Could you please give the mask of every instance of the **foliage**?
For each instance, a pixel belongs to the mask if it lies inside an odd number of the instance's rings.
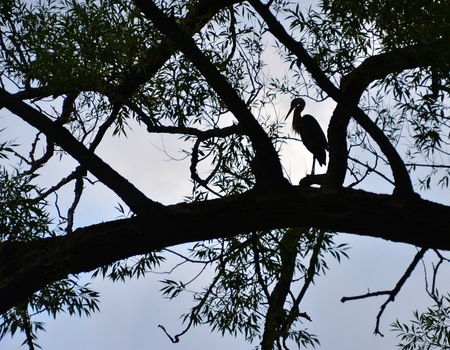
[[[45,237],[51,234],[48,227],[51,222],[48,214],[45,209],[46,204],[35,200],[32,196],[36,193],[37,187],[31,183],[35,176],[22,173],[16,169],[12,174],[2,167],[0,171],[0,241],[30,240]]]
[[[108,278],[115,282],[120,281],[124,282],[128,279],[136,277],[137,278],[144,277],[147,273],[160,265],[166,258],[156,253],[150,253],[143,256],[131,259],[127,259],[123,261],[119,261],[115,263],[110,265],[106,265],[98,269],[92,274],[92,279],[100,275],[104,278]]]
[[[62,92],[89,90],[93,91],[100,90],[107,84],[123,77],[124,72],[130,69],[145,46],[145,40],[154,37],[150,35],[143,37],[140,29],[143,20],[138,11],[133,11],[129,4],[106,1],[60,1],[42,0],[29,3],[11,2],[11,7],[1,20],[4,30],[2,57],[3,69],[13,77],[30,86],[42,86],[51,87]],[[119,30],[114,26],[121,26]]]
[[[191,250],[191,255],[185,259],[206,265],[212,265],[215,269],[215,275],[209,286],[202,291],[193,291],[190,286],[196,278],[187,281],[163,280],[162,294],[171,299],[177,297],[182,293],[192,293],[196,304],[183,318],[188,330],[192,325],[209,324],[213,330],[236,335],[241,332],[249,342],[261,340],[263,335],[262,323],[270,307],[276,297],[273,291],[281,277],[289,267],[283,257],[288,249],[286,237],[293,235],[294,237],[289,243],[294,245],[296,259],[292,261],[293,267],[292,274],[288,279],[298,287],[291,286],[293,291],[299,288],[300,292],[295,298],[292,293],[292,299],[285,302],[282,310],[284,321],[289,325],[287,333],[281,332],[276,336],[284,341],[291,339],[299,346],[314,346],[320,343],[317,336],[304,329],[299,328],[309,317],[298,309],[306,289],[317,276],[324,274],[328,268],[328,261],[330,256],[340,261],[342,257],[347,257],[347,245],[338,245],[334,243],[332,234],[311,230],[290,230],[253,233],[222,241],[197,243]]]
[[[0,316],[0,339],[9,334],[12,336],[18,331],[25,334],[25,339],[23,343],[28,345],[30,349],[36,347],[37,332],[45,329],[45,324],[40,321],[36,321],[36,316],[42,313],[46,313],[55,318],[60,312],[66,312],[70,315],[84,315],[89,316],[98,309],[99,293],[89,288],[89,284],[79,285],[78,279],[75,275],[74,277],[52,283],[36,293],[24,303],[9,310]]]
[[[403,350],[424,349],[430,350],[433,349],[450,349],[450,333],[449,329],[450,325],[450,294],[445,296],[436,296],[437,303],[422,313],[416,310],[413,314],[414,318],[409,324],[402,323],[398,320],[391,325],[394,331],[398,333],[397,337],[401,339],[401,343],[398,344],[398,348]]]
[[[323,9],[330,14],[331,19],[339,21],[344,29],[344,33],[349,36],[362,35],[359,33],[367,33],[375,34],[380,40],[380,42],[387,50],[421,42],[429,43],[448,35],[448,24],[449,6],[447,2],[441,1],[410,2],[405,0],[395,1],[372,1],[356,2],[345,0],[323,0]]]
[[[44,323],[33,320],[35,316],[45,312],[54,317],[61,312],[67,311],[70,315],[89,315],[98,309],[98,293],[90,289],[88,283],[80,287],[77,276],[50,284],[31,297],[25,302],[8,311],[0,316],[0,339],[9,334],[13,335],[18,331],[25,333],[26,338],[25,342],[32,348],[37,338],[36,332],[44,329]],[[1,230],[0,237],[2,241],[29,241],[55,235],[50,228],[51,221],[46,210],[47,204],[32,197],[40,192],[33,182],[36,176],[16,170],[10,174],[3,166],[0,170],[0,226]],[[3,149],[13,152],[13,146]]]

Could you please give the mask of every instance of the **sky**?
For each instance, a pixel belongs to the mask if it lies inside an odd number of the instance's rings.
[[[340,263],[330,260],[330,270],[309,289],[301,307],[313,320],[303,324],[312,333],[318,335],[322,345],[319,349],[374,350],[394,349],[398,341],[390,330],[390,324],[398,318],[405,322],[411,319],[413,310],[418,309],[422,311],[432,303],[424,292],[424,270],[420,264],[394,302],[389,304],[381,320],[380,329],[386,336],[375,336],[373,332],[379,307],[385,302],[386,296],[343,303],[339,302],[342,297],[363,294],[368,291],[389,290],[393,288],[413,259],[417,249],[408,245],[348,234],[340,234],[335,238],[339,242],[348,243],[350,259]],[[159,281],[168,276],[157,273],[149,273],[145,278],[129,280],[125,283],[99,279],[92,280],[87,276],[82,277],[84,281],[92,283],[92,288],[101,293],[100,311],[89,317],[58,315],[56,320],[41,315],[38,319],[46,322],[46,332],[38,332],[38,343],[44,350],[97,350],[101,349],[118,350],[126,349],[141,350],[155,349],[162,350],[210,349],[221,350],[233,348],[252,349],[257,345],[245,343],[242,336],[234,337],[211,332],[207,326],[190,329],[177,344],[173,344],[157,325],[162,324],[170,334],[178,334],[184,327],[179,317],[193,306],[188,296],[171,300],[164,299],[159,291],[162,286]],[[102,159],[109,163],[151,198],[164,204],[179,203],[190,191],[189,160],[172,161],[171,158],[182,159],[177,138],[170,135],[151,135],[137,127],[129,137],[106,141],[99,149]],[[77,226],[86,226],[104,220],[117,218],[120,214],[116,211],[117,198],[101,184],[96,184],[93,189],[85,192],[77,212]],[[295,184],[310,171],[312,157],[298,141],[291,140],[286,144],[281,155],[283,165]],[[28,126],[1,110],[0,115],[0,129],[7,127],[14,134],[21,133],[17,143],[25,144],[33,134]],[[67,161],[62,165],[54,160],[42,176],[44,183],[50,184],[68,174],[75,166],[75,162]],[[308,103],[304,112],[317,117],[325,131],[334,106],[327,102],[321,103]],[[18,335],[11,340],[8,336],[0,342],[0,350],[26,349],[20,346],[24,338]],[[430,199],[449,205],[449,190],[420,194]],[[284,116],[288,110],[291,96],[285,96],[276,107],[280,116]],[[195,275],[195,267],[187,267],[175,272],[174,279]],[[371,189],[375,192],[387,192],[386,184],[373,177]],[[168,271],[180,261],[177,257],[170,255],[162,271]],[[60,197],[62,201],[73,193],[72,185],[62,191]],[[441,278],[441,290],[450,290],[449,285]],[[448,275],[448,268],[444,268],[440,276]],[[316,172],[325,172],[326,168],[316,168]],[[289,131],[291,126],[285,125],[285,132]],[[272,64],[271,69],[276,69],[276,64]],[[183,251],[187,247],[176,247]],[[210,274],[203,277],[206,281]]]

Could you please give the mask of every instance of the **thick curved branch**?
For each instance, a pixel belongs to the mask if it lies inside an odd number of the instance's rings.
[[[55,142],[79,162],[81,166],[88,170],[102,182],[117,194],[130,208],[134,213],[147,213],[148,208],[163,208],[160,204],[149,199],[133,185],[124,178],[76,139],[72,135],[69,131],[56,122],[53,122],[44,115],[32,107],[23,102],[3,89],[0,89],[0,99],[6,108],[32,126],[36,128],[47,136],[51,142]]]
[[[330,146],[330,165],[328,171],[328,186],[340,186],[344,182],[347,166],[346,130],[351,116],[365,129],[389,160],[395,181],[395,193],[403,195],[410,195],[414,193],[408,173],[403,161],[394,147],[383,132],[362,110],[357,107],[361,95],[373,81],[385,78],[389,74],[401,71],[430,65],[430,57],[440,57],[441,62],[450,62],[450,46],[447,40],[441,40],[434,43],[413,45],[368,58],[350,74],[343,78],[340,89],[331,82],[300,42],[295,41],[285,30],[281,24],[270,11],[269,6],[265,5],[259,0],[249,0],[250,3],[265,21],[271,33],[289,50],[293,53],[306,68],[321,89],[336,101],[338,105],[331,119],[328,131],[328,139]]]
[[[247,192],[241,195],[195,203],[181,204],[165,207],[164,216],[160,215],[160,209],[151,206],[143,216],[103,223],[75,230],[72,235],[51,238],[30,242],[0,242],[0,314],[51,282],[65,278],[69,274],[86,272],[130,256],[148,253],[179,244],[228,237],[244,233],[290,227],[314,227],[320,229],[376,237],[423,247],[450,250],[450,238],[447,231],[450,226],[450,207],[419,199],[405,199],[400,197],[370,193],[358,190],[344,189],[322,189],[290,187],[278,193]]]
[[[257,184],[264,188],[278,188],[287,184],[287,180],[284,177],[278,155],[270,139],[264,130],[251,113],[246,104],[222,74],[217,69],[206,56],[197,46],[191,36],[180,28],[173,18],[166,16],[162,10],[152,1],[140,0],[135,0],[134,3],[139,7],[146,17],[152,21],[158,30],[168,37],[175,46],[186,55],[207,80],[210,85],[217,93],[227,106],[236,118],[245,133],[251,141],[256,153],[255,160],[259,165],[259,169],[264,169],[264,171],[259,171],[255,174],[257,177]]]
[[[428,44],[418,44],[398,49],[392,51],[367,58],[363,63],[342,79],[341,86],[341,90],[345,97],[344,103],[350,103],[356,106],[362,94],[368,87],[372,83],[377,80],[384,79],[387,75],[400,72],[404,70],[430,66],[430,57],[439,57],[440,62],[450,62],[450,43],[444,39]],[[379,146],[381,150],[389,160],[395,181],[395,194],[408,195],[414,193],[410,178],[405,164],[395,148],[380,128],[359,108],[352,108],[351,113],[353,117],[368,133]]]
[[[191,174],[191,179],[199,184],[209,191],[219,197],[224,197],[209,187],[209,181],[214,175],[217,171],[220,165],[220,162],[218,162],[215,168],[210,174],[207,179],[202,179],[199,175],[197,171],[197,166],[199,162],[199,148],[202,141],[199,137],[195,143],[192,150],[190,170]]]
[[[230,126],[222,128],[215,128],[204,130],[188,127],[161,126],[149,125],[146,127],[148,132],[190,135],[198,137],[192,149],[190,171],[192,180],[198,183],[214,194],[218,197],[222,197],[220,194],[209,187],[209,182],[217,172],[220,166],[220,162],[217,162],[216,166],[207,178],[205,179],[200,178],[197,171],[197,166],[199,162],[199,148],[202,142],[210,138],[216,137],[221,138],[237,134],[238,135],[242,135],[242,128],[238,125],[234,124]]]
[[[443,39],[430,43],[421,43],[393,50],[377,55],[368,58],[350,73],[346,76],[342,78],[341,87],[344,94],[354,97],[358,99],[371,83],[377,80],[383,79],[390,74],[397,73],[405,70],[431,66],[433,61],[431,57],[439,57],[439,62],[450,62],[450,43],[447,39]]]

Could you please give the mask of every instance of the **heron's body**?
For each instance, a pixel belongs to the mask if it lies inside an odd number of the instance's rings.
[[[305,106],[304,100],[300,98],[295,98],[292,102],[290,110],[286,118],[287,118],[294,109],[294,113],[292,125],[293,130],[301,136],[302,141],[305,146],[313,155],[313,161],[312,174],[314,174],[315,162],[316,158],[320,165],[326,165],[326,151],[328,147],[327,141],[325,135],[316,119],[312,116],[307,114],[303,116],[301,114]]]

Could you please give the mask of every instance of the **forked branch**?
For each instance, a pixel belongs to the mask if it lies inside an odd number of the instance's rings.
[[[156,28],[169,38],[172,43],[183,52],[203,75],[211,86],[221,98],[238,121],[244,133],[248,136],[252,143],[256,154],[255,161],[259,164],[257,169],[265,169],[255,173],[258,183],[264,188],[278,188],[287,184],[287,180],[284,178],[278,154],[274,148],[270,139],[264,130],[252,114],[245,103],[226,79],[198,47],[193,39],[189,34],[182,30],[173,18],[166,15],[153,1],[135,0],[134,2],[148,19],[152,21]]]
[[[67,129],[55,122],[53,122],[40,112],[35,109],[3,89],[0,89],[0,99],[6,108],[32,126],[36,128],[47,136],[51,142],[55,142],[67,152],[85,168],[116,193],[130,208],[134,213],[146,213],[149,208],[153,209],[157,208],[161,209],[162,205],[149,199],[140,191],[126,179],[114,170],[94,153],[89,150],[70,133]]]
[[[349,297],[343,297],[341,300],[342,304],[347,301],[354,300],[363,299],[383,295],[388,295],[388,299],[382,304],[376,318],[376,324],[374,332],[376,334],[383,336],[379,329],[380,325],[380,321],[383,314],[387,306],[391,302],[393,302],[405,283],[411,275],[417,265],[422,259],[425,253],[428,249],[423,247],[415,256],[413,260],[403,275],[392,290],[388,291],[369,292],[365,294]]]

